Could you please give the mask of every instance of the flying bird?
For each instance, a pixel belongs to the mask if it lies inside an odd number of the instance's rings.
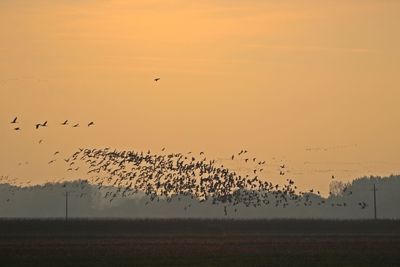
[[[79,127],[79,123],[74,125],[71,127],[75,128]]]
[[[18,123],[17,121],[17,117],[15,117],[14,120],[13,120],[9,123],[13,124]]]
[[[159,78],[155,78],[154,81],[157,82],[161,79]]]
[[[67,125],[68,124],[68,120],[66,120],[60,125]]]
[[[94,122],[90,122],[88,125],[88,127],[95,125],[94,124]]]
[[[42,124],[39,123],[35,125],[35,128],[38,129],[41,127],[47,127],[47,121],[46,121]]]

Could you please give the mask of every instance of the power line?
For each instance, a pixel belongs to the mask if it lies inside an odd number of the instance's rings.
[[[65,220],[67,223],[68,219],[68,192],[66,192],[65,197]]]
[[[376,221],[377,217],[377,213],[376,198],[376,189],[375,182],[373,186],[375,187],[373,188],[374,194],[374,218]]]

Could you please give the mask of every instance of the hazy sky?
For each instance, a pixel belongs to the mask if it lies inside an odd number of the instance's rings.
[[[63,171],[64,167],[60,162],[53,166],[46,165],[55,151],[60,150],[63,156],[80,147],[96,147],[107,146],[124,149],[159,151],[164,146],[170,151],[207,151],[211,157],[226,158],[244,148],[271,164],[265,177],[277,182],[284,179],[278,175],[277,164],[284,161],[290,168],[289,176],[302,186],[317,187],[326,193],[332,174],[341,180],[348,180],[361,175],[398,173],[400,166],[400,15],[400,1],[394,0],[259,0],[202,0],[112,0],[1,0],[0,6],[0,174],[38,181],[74,176]],[[58,125],[66,119],[84,125],[93,120],[97,127],[64,128]],[[17,133],[9,123],[15,116],[19,116],[22,131]],[[36,131],[33,124],[49,120],[49,128]],[[162,77],[158,84],[152,81],[154,77]]]

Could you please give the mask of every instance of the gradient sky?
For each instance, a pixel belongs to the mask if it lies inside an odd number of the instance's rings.
[[[289,167],[289,176],[304,188],[316,187],[326,193],[332,174],[344,182],[362,175],[399,173],[400,163],[400,1],[394,0],[245,0],[171,0],[167,1],[155,0],[1,0],[0,5],[0,174],[40,182],[48,179],[73,178],[60,162],[51,167],[47,165],[55,150],[61,151],[63,157],[79,147],[109,147],[125,149],[160,151],[165,146],[169,152],[190,151],[207,151],[210,156],[223,159],[244,148],[270,164],[265,177],[279,183],[278,164],[284,161]],[[93,120],[97,124],[95,128],[63,128],[58,125],[66,119],[83,125]],[[22,131],[17,133],[9,123],[15,116],[19,116]],[[34,124],[49,120],[50,127],[36,132]],[[152,82],[154,77],[162,77],[159,83]]]

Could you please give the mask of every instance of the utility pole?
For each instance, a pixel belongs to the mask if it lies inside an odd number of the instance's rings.
[[[65,197],[65,220],[67,223],[68,219],[68,192],[66,192]]]
[[[374,182],[374,219],[377,220],[377,214],[376,199],[376,187]]]

